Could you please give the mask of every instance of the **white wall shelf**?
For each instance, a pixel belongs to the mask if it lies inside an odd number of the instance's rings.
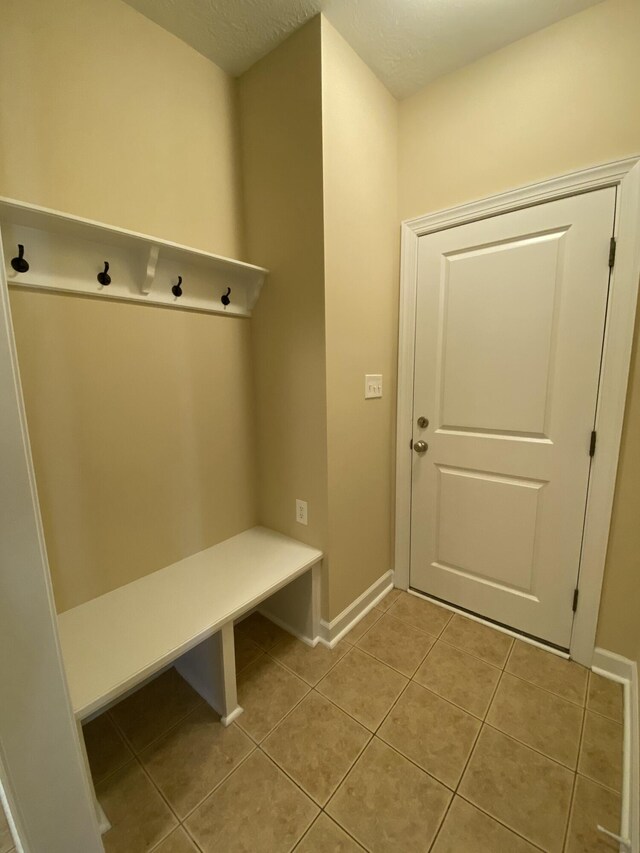
[[[4,259],[9,285],[74,293],[104,299],[128,300],[175,308],[246,317],[250,316],[268,271],[263,268],[174,243],[41,207],[0,197],[0,226],[4,248]],[[26,273],[15,272],[10,261],[18,255],[18,244],[24,245],[24,256],[30,267]],[[110,285],[102,286],[96,277],[104,268],[105,260],[109,263]],[[171,291],[182,276],[182,296],[176,297]],[[220,301],[230,287],[230,303],[226,306]]]

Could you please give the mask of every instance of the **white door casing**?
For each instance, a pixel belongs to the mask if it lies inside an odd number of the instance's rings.
[[[395,586],[409,588],[411,516],[411,471],[414,457],[408,445],[413,433],[413,384],[418,243],[421,236],[462,224],[476,221],[507,212],[605,187],[618,187],[615,230],[617,241],[616,261],[611,280],[596,417],[599,444],[591,467],[580,569],[580,601],[574,621],[570,647],[570,657],[589,667],[592,661],[609,531],[626,397],[626,386],[630,362],[640,270],[640,157],[635,157],[598,166],[406,221],[402,225],[402,246],[399,345],[396,473]]]
[[[426,440],[429,450],[413,457],[411,585],[446,601],[562,647],[569,647],[590,465],[589,440],[594,425],[609,276],[609,245],[614,226],[616,189],[611,187],[431,233],[419,239],[414,390],[414,418],[426,416],[430,423],[424,430],[414,425],[413,441]]]

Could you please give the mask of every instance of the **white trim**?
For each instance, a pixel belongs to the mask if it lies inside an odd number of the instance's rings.
[[[402,228],[397,417],[395,585],[403,589],[409,588],[411,496],[411,453],[409,449],[413,417],[413,376],[418,238],[425,234],[525,207],[608,186],[619,187],[615,232],[618,240],[616,263],[613,271],[605,335],[596,427],[598,434],[598,449],[592,465],[587,505],[583,551],[580,569],[580,602],[574,621],[570,650],[571,658],[589,667],[592,662],[623,421],[636,309],[638,279],[640,272],[640,156],[589,169],[404,222]]]
[[[239,705],[228,714],[221,717],[221,724],[225,727],[227,727],[234,721],[243,713],[244,709]]]
[[[487,626],[499,632],[567,660],[570,657],[568,653],[510,629],[506,627],[486,619],[432,597],[420,591],[409,589],[406,592],[416,597],[432,602],[438,606],[457,614],[461,615],[470,620]]]
[[[334,619],[330,622],[321,619],[319,641],[328,648],[334,648],[341,639],[371,611],[394,586],[394,573],[391,569],[383,575],[376,581]]]
[[[4,774],[0,767],[0,810],[4,812],[4,816],[8,825],[12,840],[16,853],[24,853],[17,829],[6,793],[2,784],[2,778]]]
[[[594,655],[593,672],[622,684],[624,689],[624,731],[621,836],[631,840],[631,853],[639,853],[640,849],[640,735],[638,677],[638,667],[636,662],[600,648],[595,648]],[[621,851],[628,849],[621,846]]]
[[[250,317],[268,272],[265,268],[158,238],[28,203],[0,197],[0,222],[8,252],[5,258],[10,286],[75,293],[104,300],[121,300],[158,305],[170,308],[203,311],[224,316]],[[15,273],[9,264],[17,244],[24,244],[30,267],[26,273]],[[111,284],[104,288],[97,283],[96,274],[102,270],[103,258],[111,259]],[[181,298],[174,297],[170,287],[178,282],[177,275],[185,277]],[[231,302],[226,306],[220,301],[228,286],[232,288]]]

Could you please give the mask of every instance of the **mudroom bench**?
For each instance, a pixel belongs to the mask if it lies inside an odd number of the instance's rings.
[[[58,618],[61,645],[73,709],[81,733],[82,721],[105,709],[171,663],[201,696],[220,714],[222,725],[227,725],[243,712],[237,700],[233,625],[236,621],[268,600],[269,614],[306,641],[314,643],[319,634],[320,604],[320,569],[323,552],[265,528],[255,527],[180,561],[60,614]],[[105,832],[109,825],[98,805],[101,829]],[[278,592],[291,585],[279,599]]]

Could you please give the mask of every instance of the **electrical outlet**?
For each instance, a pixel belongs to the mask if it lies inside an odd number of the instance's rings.
[[[306,525],[308,524],[307,511],[307,502],[302,500],[296,500],[296,521],[301,524]]]
[[[382,398],[382,375],[365,375],[365,399],[374,398]]]

